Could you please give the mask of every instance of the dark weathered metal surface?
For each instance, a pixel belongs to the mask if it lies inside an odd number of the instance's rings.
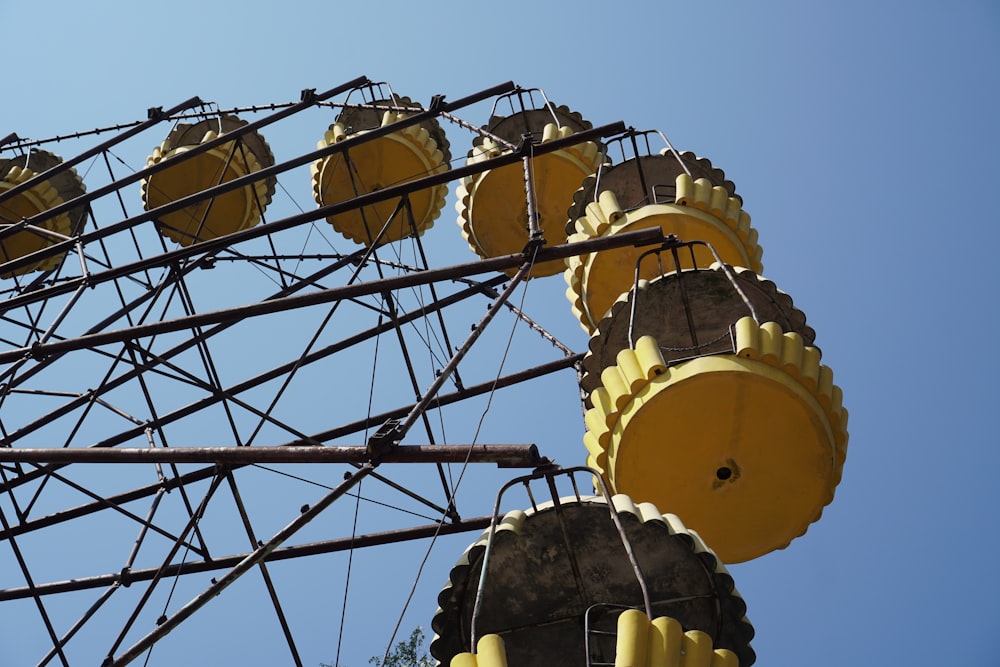
[[[713,166],[711,162],[690,152],[679,153],[683,165],[672,153],[639,155],[613,165],[605,165],[596,173],[586,178],[582,187],[574,195],[573,203],[568,212],[567,234],[575,233],[575,220],[585,215],[587,205],[595,201],[600,192],[609,191],[614,193],[622,210],[627,211],[649,204],[660,203],[670,203],[674,202],[676,177],[687,170],[694,179],[706,178],[715,186],[725,187],[730,196],[737,196],[734,184],[726,179],[723,171]]]
[[[570,109],[564,105],[557,105],[539,100],[533,100],[531,96],[532,90],[519,90],[506,96],[494,106],[494,111],[508,111],[504,107],[503,101],[508,101],[509,111],[506,115],[497,112],[491,117],[485,128],[486,132],[514,145],[518,145],[524,136],[529,136],[536,142],[542,138],[542,133],[546,124],[555,124],[560,127],[569,127],[575,135],[593,128],[591,123],[583,118],[581,114]],[[474,141],[474,145],[482,144],[482,137],[477,137]]]
[[[585,664],[584,613],[593,603],[613,603],[641,608],[644,601],[604,502],[562,503],[570,549],[563,548],[562,527],[554,506],[528,516],[519,530],[501,530],[496,535],[478,623],[479,634],[497,633],[504,639],[509,663],[525,667]],[[735,591],[731,577],[716,569],[716,559],[709,551],[697,550],[690,534],[673,532],[663,520],[642,520],[633,513],[619,513],[648,585],[654,615],[675,617],[687,629],[699,629],[711,635],[715,648],[728,648],[738,655],[741,665],[752,665],[755,655],[749,644],[754,628],[745,620],[746,605]],[[445,665],[456,653],[468,651],[473,606],[486,544],[478,541],[451,572],[451,584],[440,593],[433,628],[438,636],[431,645],[432,655]],[[581,573],[582,591],[574,581],[572,560]],[[613,655],[613,636],[603,648],[604,655]]]
[[[590,353],[584,358],[581,385],[588,394],[601,384],[600,374],[606,368],[615,365],[617,352],[630,347],[628,336],[632,302],[635,302],[634,339],[648,334],[657,339],[665,360],[669,362],[709,354],[732,352],[732,342],[728,335],[729,329],[739,318],[752,314],[723,271],[718,268],[672,273],[641,285],[637,297],[631,294],[615,303],[609,314],[599,323],[596,334],[590,339]],[[815,331],[806,324],[805,314],[793,306],[791,297],[779,290],[773,283],[748,270],[738,270],[735,275],[739,285],[756,310],[761,322],[773,321],[781,325],[783,331],[798,333],[806,345],[811,345],[815,338]],[[697,343],[692,339],[688,325],[688,313],[692,319],[696,334]],[[690,308],[685,311],[684,292]]]
[[[449,267],[418,272],[299,295],[283,297],[223,310],[145,324],[116,331],[97,333],[57,342],[36,344],[31,347],[0,352],[0,363],[9,363],[28,356],[42,357],[75,349],[83,349],[110,343],[127,341],[140,337],[245,319],[250,317],[347,299],[369,294],[477,275],[519,266],[525,261],[525,256],[519,253]],[[662,241],[662,232],[658,227],[580,242],[538,249],[534,261],[540,262],[617,247],[648,245]]]

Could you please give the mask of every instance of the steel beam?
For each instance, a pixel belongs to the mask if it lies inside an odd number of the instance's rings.
[[[202,481],[214,476],[215,468],[211,466],[203,468],[106,498],[104,502],[96,502],[72,508],[25,523],[12,526],[10,530],[0,532],[0,540],[7,539],[8,535],[16,535],[38,530],[107,509],[109,505],[120,505],[153,495],[162,489],[169,490]],[[583,359],[582,353],[508,375],[495,380],[464,388],[459,391],[439,396],[435,402],[435,406],[449,405],[474,396],[480,395],[572,367]],[[312,443],[327,441],[376,426],[390,419],[404,417],[414,406],[409,405],[314,435],[309,439]],[[23,484],[44,476],[65,465],[48,464],[19,476],[0,485],[0,493],[5,493]],[[313,447],[313,444],[305,445],[300,441],[281,446],[302,446]]]
[[[55,354],[107,344],[129,341],[137,338],[184,330],[196,327],[242,320],[251,317],[354,298],[388,290],[397,290],[435,282],[504,270],[520,266],[526,261],[522,252],[438,269],[423,271],[298,295],[278,298],[246,305],[141,325],[119,330],[98,333],[10,350],[0,353],[0,363],[10,363],[30,356],[41,358],[49,354]],[[662,229],[656,227],[540,249],[533,256],[537,263],[632,245],[639,246],[662,243],[664,239]]]
[[[108,184],[32,216],[27,222],[34,225],[116,191],[153,174],[175,165],[181,160],[185,160],[230,142],[234,138],[253,132],[260,128],[273,123],[368,82],[368,77],[361,76],[322,93],[304,90],[300,102],[230,131],[211,140],[191,147],[182,154],[133,172]],[[179,112],[204,103],[200,98],[195,97],[165,112],[160,111],[149,120],[75,157],[65,161],[0,195],[2,201],[48,178],[106,150],[114,145],[139,133]]]
[[[258,446],[122,448],[0,448],[0,463],[61,463],[65,464],[94,463],[134,464],[139,463],[182,464],[194,463],[228,465],[326,463],[363,463],[371,461],[373,457],[366,446],[317,446]],[[381,463],[495,463],[500,467],[535,467],[548,464],[550,460],[540,455],[535,444],[452,444],[448,445],[399,445],[379,457]]]
[[[521,152],[513,152],[376,191],[342,202],[332,204],[213,239],[209,239],[126,265],[85,277],[88,286],[157,266],[165,265],[199,254],[207,254],[238,243],[381,202],[521,161]],[[72,251],[78,242],[85,243],[109,236],[160,216],[249,185],[287,168],[290,161],[304,164],[371,139],[382,130],[396,131],[400,125],[407,125],[422,114],[415,114],[390,125],[367,132],[361,137],[349,138],[316,152],[232,180],[74,239],[57,243],[20,258],[0,264],[0,271],[10,272],[49,257]],[[545,143],[528,146],[536,157],[591,140],[595,140],[624,131],[624,123],[616,122]],[[48,297],[70,290],[84,277],[36,291],[34,301],[43,293]]]
[[[122,133],[72,158],[65,160],[49,169],[7,190],[0,194],[0,202],[5,201],[27,190],[59,173],[77,165],[119,143],[140,133],[175,114],[204,103],[199,97],[195,96],[173,107],[165,112],[160,109],[150,109],[149,119]],[[63,206],[59,212],[70,211],[85,202],[77,198]],[[30,219],[31,224],[45,219],[55,214],[45,211]]]
[[[508,82],[443,105],[438,109],[433,109],[404,117],[390,125],[372,129],[361,136],[351,137],[344,140],[207,189],[103,228],[91,231],[77,238],[57,243],[20,258],[0,264],[0,271],[11,272],[47,258],[71,251],[78,241],[84,243],[106,237],[159,217],[243,187],[333,154],[338,153],[428,119],[436,117],[441,110],[450,111],[510,90],[514,83]],[[103,195],[136,181],[151,173],[149,167],[124,177],[97,191]],[[180,156],[162,162],[155,167],[161,170],[197,154],[193,149]],[[79,197],[51,210],[69,210],[83,197]],[[221,247],[229,243],[217,245],[214,239],[192,245],[202,249],[206,246]],[[50,210],[27,219],[30,225],[52,214]],[[395,191],[408,185],[386,188],[393,198],[400,195]],[[324,207],[316,210],[324,212],[310,220],[333,215]],[[251,230],[235,233],[241,239],[247,238],[243,234]],[[221,135],[218,143],[224,143],[228,135]],[[420,179],[410,183],[420,183],[427,179]],[[571,144],[585,140],[581,138]],[[380,197],[380,201],[391,197]]]
[[[435,523],[411,528],[375,533],[305,544],[276,548],[264,558],[264,562],[272,562],[308,556],[338,552],[432,537],[436,535],[447,535],[489,528],[491,516],[483,516],[459,521],[439,524]],[[152,580],[162,568],[155,567],[78,578],[62,581],[36,584],[33,590],[26,587],[11,588],[0,590],[0,602],[33,597],[33,593],[43,596],[104,587],[112,585],[129,586],[136,582]],[[251,554],[238,554],[205,560],[171,564],[164,567],[162,577],[168,577],[211,572],[235,566]]]

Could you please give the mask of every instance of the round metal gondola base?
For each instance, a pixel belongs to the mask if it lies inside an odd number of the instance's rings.
[[[594,605],[612,604],[642,607],[643,601],[640,588],[604,500],[599,498],[561,500],[559,507],[549,505],[506,524],[512,529],[496,531],[477,626],[478,634],[497,633],[504,639],[510,664],[543,667],[558,664],[586,665],[585,613]],[[728,648],[740,656],[740,665],[751,665],[756,657],[749,645],[754,630],[745,617],[745,604],[733,587],[732,579],[696,534],[687,531],[675,516],[662,514],[649,504],[636,507],[625,497],[616,497],[616,507],[648,586],[653,614],[678,619],[685,628],[709,632],[717,648]],[[486,545],[485,536],[470,548],[452,571],[449,585],[438,595],[440,608],[432,624],[437,636],[430,647],[433,656],[446,665],[457,652],[469,651],[471,621]],[[591,659],[607,659],[614,656],[614,635],[591,642]],[[597,628],[613,632],[617,612],[597,621]]]

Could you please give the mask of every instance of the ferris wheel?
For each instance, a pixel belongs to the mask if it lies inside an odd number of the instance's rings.
[[[194,654],[193,641],[211,641],[223,652],[261,640],[292,664],[316,664],[304,646],[314,634],[319,581],[350,579],[356,552],[382,545],[417,545],[469,531],[484,531],[441,579],[431,652],[443,664],[479,659],[550,665],[554,655],[597,665],[661,632],[663,653],[691,646],[723,664],[752,665],[752,628],[724,563],[759,557],[801,535],[833,498],[846,450],[846,410],[802,314],[762,273],[757,234],[732,183],[708,160],[676,151],[662,134],[611,124],[597,127],[536,90],[505,83],[453,101],[439,95],[423,105],[363,76],[323,92],[308,89],[294,102],[225,109],[196,97],[131,123],[35,141],[10,134],[0,140],[0,552],[5,630],[35,664],[152,664]],[[561,461],[533,441],[541,423],[521,413],[484,437],[482,417],[502,411],[505,392],[544,414],[556,393],[575,406],[575,423],[560,424],[576,460]],[[568,287],[562,313],[526,297],[529,286],[562,277]],[[529,493],[510,514],[493,498],[513,480]],[[587,351],[562,342],[562,321],[587,332]],[[394,572],[368,576],[369,598],[381,597]],[[450,194],[456,197],[457,227],[441,220]],[[315,146],[282,142],[306,133]],[[374,508],[370,519],[358,520],[361,504]],[[460,136],[469,153],[452,157]]]

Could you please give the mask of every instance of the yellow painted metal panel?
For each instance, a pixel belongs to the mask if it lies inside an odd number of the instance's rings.
[[[62,191],[50,180],[43,181],[0,204],[0,230],[37,215],[83,193],[83,184],[74,170],[70,170],[61,182]],[[0,240],[0,262],[21,258],[67,238],[72,233],[73,219],[69,213],[62,213],[30,228],[26,228]],[[32,166],[44,171],[52,165],[62,161],[59,157],[47,152],[36,151],[17,160],[0,160],[0,194],[38,175]],[[54,269],[61,264],[64,254],[36,262],[0,277],[6,278],[38,270]]]
[[[256,133],[245,135],[239,142],[233,140],[187,159],[182,158],[193,147],[215,139],[222,134],[247,123],[231,116],[223,116],[192,125],[180,124],[147,159],[147,165],[154,165],[170,159],[179,160],[176,164],[149,176],[142,181],[142,196],[145,210],[151,210],[216,186],[259,171],[275,161],[265,141]],[[157,220],[160,233],[185,247],[200,241],[222,237],[258,225],[273,193],[275,180],[271,177],[174,212],[160,215]]]
[[[445,171],[449,166],[440,147],[430,131],[418,124],[361,144],[343,153],[334,154],[315,162],[311,168],[313,193],[317,204],[321,206],[347,201],[355,197]],[[385,224],[390,224],[379,244],[390,243],[422,233],[432,226],[444,206],[448,190],[447,184],[412,192],[409,196],[412,225],[408,212],[400,210],[392,217],[400,203],[400,199],[392,199],[327,218],[328,222],[347,239],[369,247]],[[351,137],[363,136],[368,130],[351,133],[338,121],[327,132],[317,146],[321,148]],[[387,110],[382,117],[382,126],[390,125],[405,116]]]
[[[760,273],[762,250],[757,243],[757,232],[749,226],[749,216],[740,209],[738,215],[730,209],[730,204],[740,200],[729,197],[724,188],[715,188],[727,195],[727,209],[712,208],[711,203],[714,191],[709,182],[703,178],[701,199],[696,193],[688,175],[677,176],[678,199],[676,203],[651,204],[622,214],[611,192],[602,192],[598,200],[586,205],[586,215],[575,222],[575,232],[568,240],[576,241],[656,227],[685,241],[701,240],[710,243],[725,263],[749,268]],[[631,289],[634,283],[636,259],[647,249],[630,247],[605,251],[567,259],[564,277],[570,289],[566,292],[574,312],[587,332],[592,333],[617,300]],[[716,260],[707,247],[695,246],[695,266],[708,269]],[[640,267],[640,278],[649,280],[660,275],[661,268],[655,260],[649,259]],[[685,195],[685,186],[691,195]]]
[[[519,163],[487,171],[463,180],[459,187],[456,208],[459,214],[458,220],[463,236],[473,251],[481,257],[487,258],[522,252],[529,240],[527,204],[524,167]],[[585,177],[594,172],[600,160],[599,150],[594,142],[583,142],[576,146],[531,158],[531,170],[535,206],[539,228],[549,246],[565,243],[567,239],[565,230],[568,208],[572,202],[573,194],[581,185]],[[532,275],[536,277],[553,275],[566,269],[562,259],[535,265]],[[569,127],[558,128],[549,123],[543,131],[543,141],[574,134]],[[474,163],[493,142],[485,142],[468,160]]]
[[[726,649],[714,649],[710,667],[739,667],[739,660],[735,653]]]
[[[711,663],[713,655],[712,641],[709,635],[704,632],[696,630],[692,630],[684,633],[681,648],[681,667],[711,667]]]
[[[683,631],[681,624],[675,619],[668,617],[658,617],[652,621],[649,636],[648,661],[649,667],[680,667],[680,652],[674,649],[682,645]]]
[[[638,610],[633,609],[622,612],[618,617],[617,628],[615,667],[645,667],[647,663],[647,653],[649,641],[649,632],[650,622],[646,614]]]
[[[477,659],[478,667],[507,667],[507,661],[506,652],[503,639],[498,634],[486,634],[477,641]]]
[[[465,653],[459,653],[453,657],[450,663],[451,667],[478,667],[477,656],[470,652]]]
[[[745,317],[735,326],[739,354],[702,357],[670,367],[638,387],[615,381],[594,393],[602,397],[586,415],[588,452],[613,490],[672,510],[699,532],[726,562],[742,562],[784,546],[807,529],[832,499],[845,461],[848,436],[841,390],[833,384],[832,373],[795,335],[784,335],[772,324],[759,325]],[[602,380],[622,375],[618,365],[604,370]],[[618,355],[631,363],[639,358],[627,349]],[[657,365],[655,359],[643,362],[646,368]],[[816,370],[804,366],[816,361]],[[809,383],[810,374],[819,379]]]

